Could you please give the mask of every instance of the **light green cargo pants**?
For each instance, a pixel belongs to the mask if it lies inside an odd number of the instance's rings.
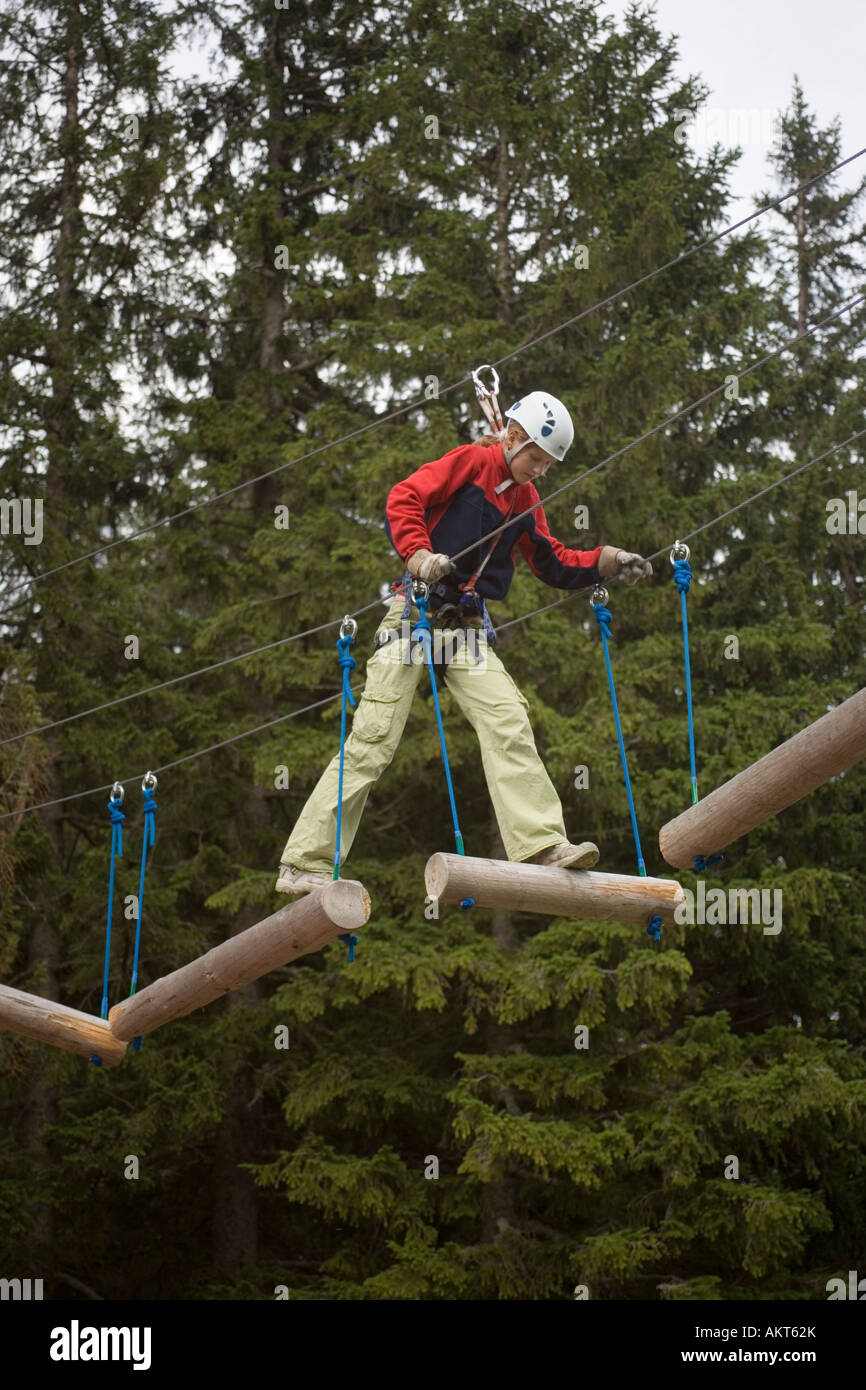
[[[521,862],[566,839],[561,802],[537,752],[528,714],[528,702],[479,629],[433,629],[433,644],[442,641],[446,655],[454,648],[444,674],[445,684],[478,736],[484,773],[508,859]],[[341,840],[341,864],[350,852],[370,790],[392,760],[401,738],[419,680],[431,680],[419,643],[409,642],[409,623],[401,624],[404,599],[394,601],[379,629],[402,629],[401,635],[376,650],[367,663],[365,688],[355,711],[345,746]],[[317,872],[333,872],[336,841],[339,757],[337,753],[325,770],[300,815],[282,853],[281,863]],[[441,825],[429,849],[452,849],[453,837],[442,768],[442,787],[429,795],[429,806],[439,806]],[[438,667],[437,682],[441,687],[442,667]],[[420,615],[413,604],[412,622]]]

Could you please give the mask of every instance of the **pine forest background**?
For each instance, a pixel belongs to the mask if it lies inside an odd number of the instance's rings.
[[[385,496],[396,480],[482,430],[467,369],[501,358],[733,221],[727,183],[738,150],[719,146],[699,158],[676,130],[708,95],[645,7],[614,23],[591,3],[271,3],[5,0],[0,22],[0,436],[3,498],[44,498],[42,545],[4,534],[0,548],[0,739],[340,617],[401,575],[383,530]],[[398,754],[374,791],[345,873],[368,886],[374,909],[351,967],[339,942],[156,1034],[115,1070],[0,1033],[0,1274],[45,1278],[47,1297],[142,1299],[311,1299],[564,1299],[582,1282],[595,1299],[814,1299],[866,1249],[866,978],[863,766],[852,770],[737,844],[707,882],[783,889],[785,927],[666,927],[657,946],[640,927],[453,909],[425,918],[424,861],[453,844],[433,706],[423,683]],[[863,280],[864,238],[857,164],[851,192],[833,178],[502,365],[502,405],[542,383],[565,400],[577,421],[574,448],[541,485],[542,496],[843,304]],[[160,767],[336,692],[335,627],[0,750],[0,981],[99,1013],[110,835],[104,792],[19,816],[8,813]],[[863,443],[845,449],[694,540],[689,604],[700,790],[704,793],[854,692],[864,679],[862,536],[828,532],[826,501],[863,487]],[[865,402],[862,305],[550,504],[551,530],[570,546],[612,543],[650,555],[861,427]],[[272,886],[286,835],[338,742],[339,702],[334,702],[164,772],[145,905],[140,983],[168,972],[282,905]],[[504,631],[498,651],[529,700],[539,748],[563,800],[570,837],[597,839],[606,869],[636,871],[597,625],[582,597]],[[663,873],[657,827],[690,804],[679,602],[665,553],[650,584],[612,589],[614,664],[648,872]],[[851,152],[856,134],[820,124],[792,73],[792,94],[760,197],[778,197]],[[502,855],[473,735],[445,692],[442,702],[467,853]],[[131,783],[115,913],[111,1002],[128,991],[133,933],[118,904],[137,889],[141,795]],[[557,599],[521,562],[498,623]],[[146,534],[36,583],[29,578],[148,526]],[[431,376],[442,394],[371,430],[377,416],[421,399]],[[358,685],[381,608],[360,620]],[[162,527],[158,521],[236,486],[229,496]],[[589,1049],[574,1049],[575,1024],[589,1026]],[[590,529],[575,530],[575,504],[589,507]],[[589,765],[590,789],[574,788],[576,765]],[[124,1178],[125,1156],[139,1156],[140,1179]],[[179,58],[203,55],[194,77]]]

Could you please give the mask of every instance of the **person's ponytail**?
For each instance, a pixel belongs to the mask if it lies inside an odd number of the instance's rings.
[[[487,433],[472,441],[476,446],[489,447],[495,444],[503,444],[505,436]],[[510,422],[508,432],[514,430],[514,436],[518,442],[522,442],[529,437],[520,425],[515,422]]]

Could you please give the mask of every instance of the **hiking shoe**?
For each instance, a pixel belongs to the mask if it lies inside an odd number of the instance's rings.
[[[528,862],[546,867],[554,867],[576,869],[590,869],[598,863],[600,856],[598,848],[593,842],[583,842],[577,845],[563,841],[558,844],[540,852],[531,858]]]
[[[281,864],[279,876],[275,885],[276,891],[291,895],[299,895],[308,893],[331,882],[332,875],[320,872],[305,870],[298,867]]]

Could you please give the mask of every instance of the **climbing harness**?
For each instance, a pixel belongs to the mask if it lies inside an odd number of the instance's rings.
[[[437,581],[425,586],[429,595],[438,597],[442,602],[431,614],[431,627],[447,627],[451,621],[458,623],[461,628],[483,628],[489,646],[494,647],[496,643],[496,632],[483,597],[476,594],[472,596],[477,604],[478,620],[474,620],[468,611],[469,603],[464,607],[460,587],[456,588],[444,581]],[[404,622],[410,619],[413,601],[413,586],[416,582],[410,571],[405,570],[401,584],[393,586],[395,593],[406,597],[401,617]],[[377,649],[400,636],[398,629],[383,629],[373,641]],[[446,666],[448,658],[441,651],[433,656],[433,665],[438,668]],[[477,653],[475,657],[476,665],[484,658]],[[417,631],[417,624],[412,630],[413,634]]]
[[[427,606],[429,595],[428,585],[421,580],[412,580],[411,598],[418,608],[420,616],[413,626],[413,635],[417,633],[425,659],[430,671],[433,698],[442,751],[447,786],[452,816],[456,847],[459,854],[464,857],[465,851],[459,824],[440,708],[431,645],[432,641],[430,621],[427,615]],[[464,898],[460,905],[465,911],[474,906],[474,899]]]
[[[646,869],[641,846],[616,695],[607,638],[611,637],[612,614],[607,606],[609,599],[608,591],[601,585],[592,588],[591,603],[601,635],[610,693],[634,839],[636,848],[639,876],[646,877]],[[646,931],[655,941],[659,941],[662,921],[660,914],[652,914]]]
[[[345,615],[340,628],[340,634],[336,644],[342,677],[342,693],[336,836],[333,879],[337,880],[340,874],[342,805],[347,713],[347,703],[356,704],[350,685],[350,672],[356,668],[356,662],[349,650],[357,634],[358,624],[351,616]],[[349,964],[354,962],[354,949],[359,939],[354,933],[341,933],[338,939],[347,944]]]

